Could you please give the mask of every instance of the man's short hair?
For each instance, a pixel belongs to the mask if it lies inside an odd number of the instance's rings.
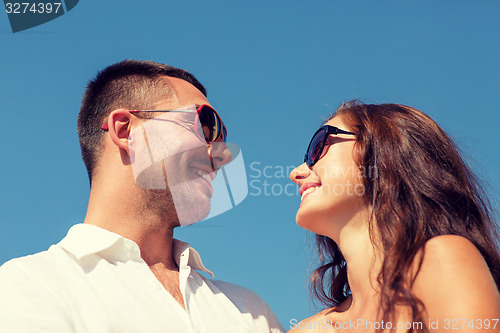
[[[102,150],[102,142],[105,131],[101,129],[111,111],[118,109],[150,109],[153,103],[159,100],[171,97],[174,90],[167,80],[163,80],[164,76],[180,78],[192,84],[206,96],[206,89],[194,76],[185,70],[159,63],[148,61],[125,60],[108,67],[98,73],[94,80],[91,80],[86,89],[83,98],[78,118],[77,130],[79,138],[82,158],[85,164],[91,185],[92,177],[95,173]]]

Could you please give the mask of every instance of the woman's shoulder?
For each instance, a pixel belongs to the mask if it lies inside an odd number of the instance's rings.
[[[482,318],[487,315],[491,315],[497,318],[500,314],[500,295],[494,279],[481,253],[473,243],[464,237],[453,235],[441,235],[427,241],[424,247],[422,265],[416,277],[413,288],[416,295],[424,304],[430,317],[449,319],[476,319],[471,317]]]
[[[441,235],[428,240],[424,247],[422,265],[414,283],[425,282],[426,289],[443,284],[439,287],[447,287],[444,289],[449,289],[459,283],[462,288],[470,287],[479,290],[481,286],[493,288],[498,292],[495,282],[487,264],[481,253],[473,243],[464,237],[455,235]]]
[[[347,324],[345,313],[352,303],[352,296],[349,296],[336,306],[325,309],[310,317],[299,322],[291,322],[291,330],[287,333],[297,333],[301,332],[316,333],[332,333],[337,332],[337,328],[341,328],[342,324]]]
[[[426,251],[430,251],[435,252],[439,254],[443,254],[447,253],[452,255],[461,252],[473,251],[469,254],[480,254],[479,250],[476,247],[473,243],[466,238],[462,236],[456,235],[441,235],[432,238],[428,240],[425,244]]]
[[[458,273],[475,275],[482,274],[489,276],[493,282],[493,280],[488,267],[481,253],[473,243],[464,237],[456,235],[441,235],[430,239],[425,244],[423,253],[424,257],[422,262],[421,277],[425,277],[426,273],[432,273],[433,278],[440,277],[437,273],[443,273],[442,277],[451,277],[447,274],[454,276]]]
[[[299,322],[291,322],[291,330],[287,333],[306,333],[321,333],[325,332],[331,333],[336,332],[332,323],[330,319],[327,318],[327,314],[331,312],[334,308],[330,308],[322,311],[310,317]]]

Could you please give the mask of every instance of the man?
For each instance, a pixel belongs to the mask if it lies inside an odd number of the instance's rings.
[[[270,332],[283,332],[282,327],[268,306],[255,293],[238,286],[204,277],[194,270],[212,273],[203,266],[199,254],[187,244],[173,239],[173,228],[202,220],[209,214],[216,191],[214,178],[233,157],[225,143],[226,131],[221,119],[208,103],[205,89],[194,76],[183,70],[158,63],[127,60],[108,67],[89,83],[83,99],[78,119],[78,131],[83,159],[88,171],[91,187],[88,208],[84,223],[72,227],[64,239],[44,252],[9,261],[0,268],[0,332]]]

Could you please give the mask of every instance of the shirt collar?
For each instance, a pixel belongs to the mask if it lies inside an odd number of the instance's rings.
[[[210,274],[213,279],[214,277],[214,273],[207,269],[202,262],[201,258],[198,252],[187,243],[174,239],[173,242],[173,255],[178,267],[181,268],[188,266],[196,270],[199,270]]]
[[[74,256],[76,260],[80,260],[86,256],[95,254],[107,260],[114,261],[141,260],[140,247],[133,241],[113,232],[94,225],[86,224],[76,224],[70,228],[65,238],[60,241],[58,245]],[[214,274],[203,265],[199,253],[187,243],[174,239],[173,242],[173,256],[179,268],[188,266],[193,269],[202,271],[207,273],[214,277]]]

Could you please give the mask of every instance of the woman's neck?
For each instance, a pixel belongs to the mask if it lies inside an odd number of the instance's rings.
[[[342,228],[339,235],[332,239],[337,243],[346,261],[347,273],[348,281],[352,296],[348,303],[349,307],[346,311],[354,315],[360,315],[372,313],[378,309],[380,291],[377,277],[381,267],[382,257],[378,253],[376,248],[372,245],[368,225],[368,214],[365,212],[361,212]]]

